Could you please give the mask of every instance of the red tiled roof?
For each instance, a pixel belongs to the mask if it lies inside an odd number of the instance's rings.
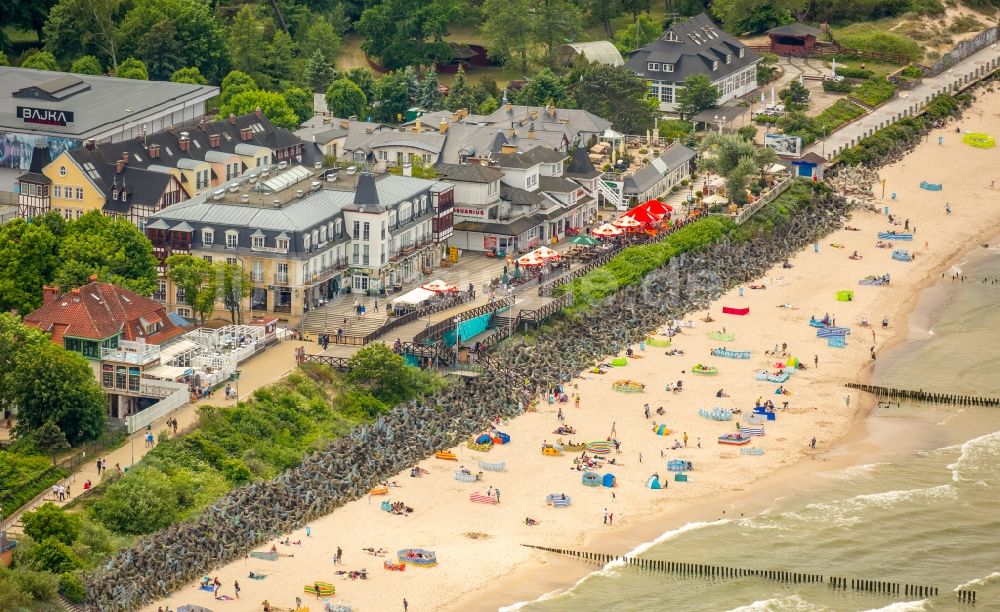
[[[93,282],[58,297],[24,318],[24,323],[51,333],[53,342],[61,344],[64,336],[96,340],[102,340],[121,332],[123,340],[144,339],[148,342],[157,344],[184,332],[168,318],[164,306],[152,300],[110,283]],[[148,336],[144,332],[149,325],[160,323],[160,330]]]

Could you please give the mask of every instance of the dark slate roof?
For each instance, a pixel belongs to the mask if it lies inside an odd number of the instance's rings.
[[[461,182],[482,183],[488,183],[500,180],[503,176],[503,172],[496,168],[492,168],[481,164],[461,164],[439,163],[434,166],[434,169],[438,174],[441,179]]]
[[[371,206],[376,209],[380,209],[380,203],[378,193],[376,188],[374,176],[368,172],[362,172],[359,176],[353,201],[354,207]]]
[[[537,165],[542,162],[537,161],[527,154],[520,152],[515,153],[501,153],[498,157],[502,167],[506,168],[527,169]]]
[[[705,74],[714,82],[759,61],[760,55],[740,42],[711,21],[706,14],[702,13],[672,26],[659,38],[636,51],[625,65],[645,79],[669,82],[681,82],[688,76],[695,74]],[[647,65],[651,62],[673,65],[673,72],[650,72]],[[712,71],[712,61],[718,61],[718,68]],[[731,55],[731,63],[726,63],[726,55]],[[738,52],[744,49],[744,57],[740,58]],[[676,36],[676,41],[667,40],[672,36]]]
[[[672,170],[692,160],[696,155],[695,151],[683,145],[675,145],[632,175],[627,176],[624,180],[626,192],[635,193],[642,193],[654,185]]]
[[[581,187],[578,184],[563,177],[542,176],[539,176],[539,189],[549,192],[556,193],[570,193]]]
[[[460,221],[453,226],[456,231],[464,231],[488,233],[511,236],[517,236],[547,220],[544,214],[536,214],[525,217],[519,218],[508,223],[465,221]]]
[[[532,206],[540,204],[547,199],[541,193],[525,191],[526,190],[501,183],[501,187],[500,192],[503,199],[515,205],[519,205]]]
[[[591,179],[601,175],[601,172],[595,168],[587,153],[586,149],[581,146],[576,148],[573,152],[570,163],[565,171],[565,175],[570,177],[577,178]]]
[[[33,173],[42,174],[44,169],[50,162],[50,148],[46,145],[38,146],[37,144],[33,149],[29,171]]]
[[[562,162],[570,156],[567,153],[558,151],[541,146],[530,149],[523,153],[524,155],[538,163],[555,163]]]
[[[810,35],[817,37],[821,35],[821,30],[800,22],[779,26],[768,30],[767,34],[772,35],[798,37],[804,37]]]

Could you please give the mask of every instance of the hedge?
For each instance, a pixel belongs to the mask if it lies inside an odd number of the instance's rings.
[[[816,131],[813,136],[821,137],[824,132],[828,135],[845,124],[865,114],[865,110],[855,104],[841,98],[814,118],[816,125]]]
[[[24,455],[0,450],[0,506],[10,512],[22,506],[69,474],[66,469],[52,466],[51,459],[40,455]]]
[[[875,78],[870,78],[854,89],[852,95],[862,102],[872,107],[876,107],[892,99],[896,91],[896,87],[885,78],[877,77]]]
[[[854,84],[850,81],[846,79],[843,79],[838,81],[830,80],[824,80],[822,83],[822,87],[825,92],[834,93],[844,93],[842,94],[851,93],[854,89]]]

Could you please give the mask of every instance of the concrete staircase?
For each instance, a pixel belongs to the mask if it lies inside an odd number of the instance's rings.
[[[374,312],[373,307],[374,302],[372,298],[359,298],[367,310],[363,317],[358,318],[354,311],[354,295],[346,295],[333,300],[322,307],[310,310],[305,314],[302,325],[305,332],[314,334],[323,333],[335,334],[338,328],[343,327],[345,337],[363,337],[385,324],[386,318],[383,299],[379,299],[379,312]],[[345,327],[344,319],[348,320]]]

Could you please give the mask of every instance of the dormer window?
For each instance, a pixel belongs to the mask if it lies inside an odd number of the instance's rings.
[[[647,67],[648,71],[660,71],[661,67],[660,63],[654,62],[648,62]]]
[[[672,73],[674,70],[674,65],[672,64],[666,63],[662,65],[662,67],[663,71]]]
[[[212,246],[214,243],[214,231],[210,229],[203,229],[202,232],[202,242],[204,246]]]
[[[744,57],[744,51],[745,51],[742,47],[739,51],[739,57],[742,58]]]
[[[718,69],[718,61],[713,61],[712,64],[712,70],[714,71]]]
[[[679,37],[672,31],[668,31],[662,39],[668,42],[679,42]]]
[[[727,65],[731,63],[732,61],[732,54],[727,54],[726,57],[726,63]]]

